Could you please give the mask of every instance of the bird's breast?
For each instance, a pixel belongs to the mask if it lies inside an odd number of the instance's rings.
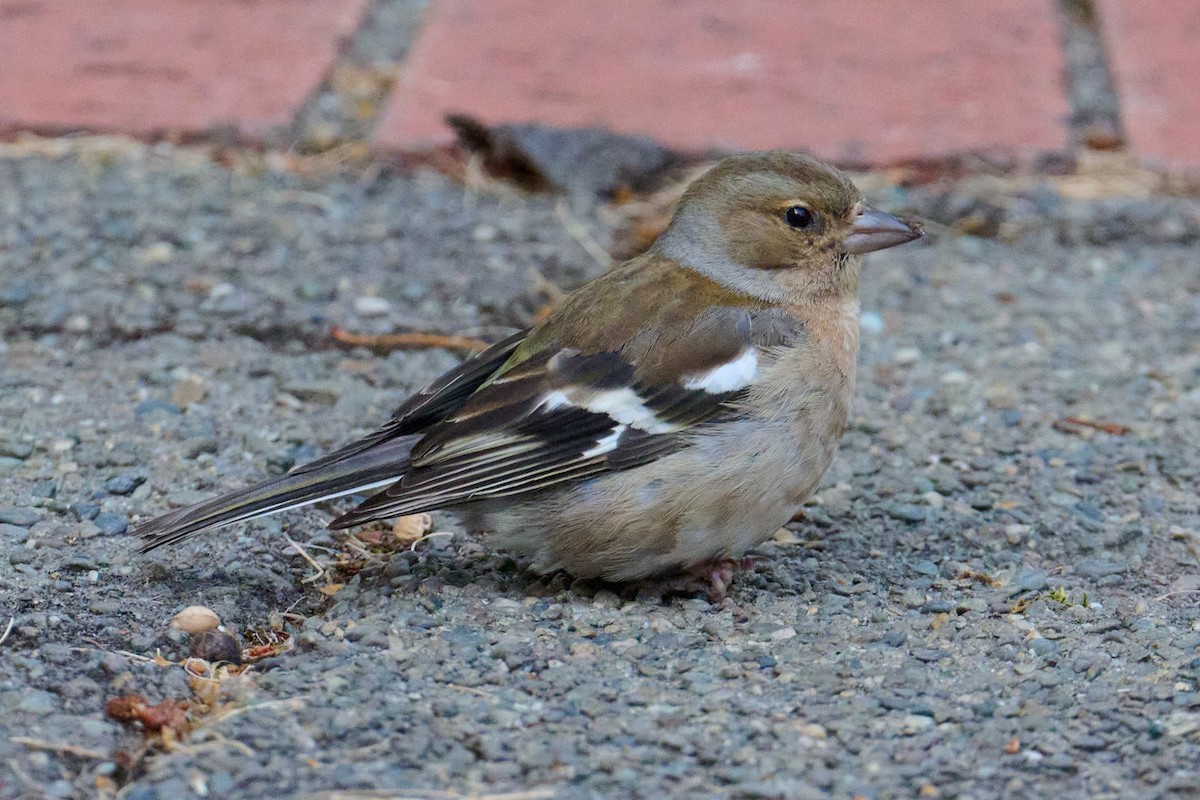
[[[859,343],[858,303],[848,301],[804,315],[804,334],[788,344],[766,349],[760,380],[754,388],[754,402],[765,417],[790,421],[796,434],[806,439],[814,437],[836,441],[843,431],[852,401]]]

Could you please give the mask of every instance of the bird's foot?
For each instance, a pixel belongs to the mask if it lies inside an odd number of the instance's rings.
[[[736,571],[752,567],[758,560],[752,556],[739,559],[711,559],[684,569],[673,576],[647,579],[636,582],[638,597],[646,599],[657,598],[665,603],[669,598],[692,597],[703,593],[712,604],[720,604],[726,599]]]
[[[748,569],[753,567],[757,560],[753,557],[745,557],[738,559],[724,558],[707,561],[692,567],[688,573],[693,579],[697,579],[708,584],[708,597],[710,602],[717,603],[725,599],[735,573],[738,569]]]

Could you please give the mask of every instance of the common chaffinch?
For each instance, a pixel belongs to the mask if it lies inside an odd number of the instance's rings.
[[[436,509],[453,509],[470,528],[493,532],[501,546],[529,557],[536,569],[621,581],[698,568],[721,590],[733,560],[768,538],[798,512],[831,462],[851,405],[859,340],[859,255],[921,237],[920,228],[867,206],[847,176],[815,158],[782,152],[762,152],[725,158],[685,191],[668,228],[649,250],[574,291],[540,324],[505,339],[450,371],[405,402],[381,429],[287,475],[159,517],[138,528],[145,552],[202,531],[346,495],[376,492],[329,524],[334,529]]]

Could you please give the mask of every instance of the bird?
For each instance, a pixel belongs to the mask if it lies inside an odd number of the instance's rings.
[[[538,573],[564,571],[578,578],[624,582],[682,573],[707,578],[721,595],[743,556],[798,514],[830,464],[847,424],[854,390],[859,334],[861,255],[921,238],[921,225],[870,207],[845,173],[811,155],[769,150],[726,157],[687,186],[665,231],[646,251],[571,292],[540,323],[497,342],[411,395],[377,431],[279,477],[152,519],[135,530],[143,552],[182,541],[202,531],[349,495],[370,495],[328,524],[333,530],[438,509],[456,512],[468,528],[488,533],[498,548],[523,556]]]

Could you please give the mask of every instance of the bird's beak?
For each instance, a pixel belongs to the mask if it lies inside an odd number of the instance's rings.
[[[843,250],[850,254],[862,254],[903,244],[923,236],[923,231],[918,223],[908,223],[894,216],[864,205],[860,209],[843,244]]]

